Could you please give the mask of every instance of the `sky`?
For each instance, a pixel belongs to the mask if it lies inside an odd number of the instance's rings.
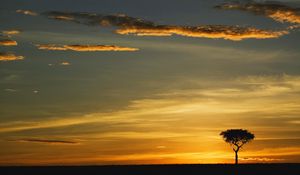
[[[130,0],[1,0],[0,12],[0,165],[88,165],[117,164],[161,164],[184,163],[234,163],[234,153],[229,144],[225,143],[219,134],[226,129],[246,129],[255,135],[255,139],[243,147],[239,153],[240,163],[257,163],[300,162],[300,25],[300,0],[269,1],[177,0],[152,1]]]

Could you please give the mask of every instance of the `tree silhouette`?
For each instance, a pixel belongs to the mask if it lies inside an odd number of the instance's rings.
[[[229,129],[225,131],[222,131],[220,134],[223,138],[225,142],[229,143],[232,147],[234,152],[235,152],[235,164],[238,164],[238,152],[242,147],[245,144],[249,142],[255,138],[255,135],[250,132],[246,130],[240,129]]]

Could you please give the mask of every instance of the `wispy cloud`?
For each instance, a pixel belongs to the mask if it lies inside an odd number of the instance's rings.
[[[167,25],[160,25],[150,21],[145,20],[138,18],[131,17],[126,15],[105,15],[90,13],[71,13],[54,11],[43,13],[44,15],[51,19],[70,21],[77,23],[88,25],[113,26],[119,27],[119,29],[115,32],[119,34],[126,35],[131,34],[139,36],[168,36],[177,35],[187,37],[207,38],[218,39],[224,39],[238,41],[245,39],[251,39],[249,38],[258,39],[277,38],[288,33],[289,32],[284,30],[280,31],[263,30],[252,27],[229,26],[223,25],[211,25],[189,26]]]
[[[21,14],[33,16],[37,16],[39,14],[35,12],[30,10],[23,10],[19,9],[17,10],[16,11],[16,12]]]
[[[15,89],[10,88],[6,88],[5,90],[4,88],[4,91],[9,92],[17,92],[17,90]]]
[[[64,140],[60,140],[44,139],[28,138],[24,139],[10,140],[8,141],[24,142],[42,143],[49,144],[77,144],[80,142],[70,141]]]
[[[136,51],[140,50],[138,48],[126,47],[111,45],[62,45],[46,44],[37,44],[38,49],[45,50],[69,50],[83,52],[100,51]]]
[[[282,161],[286,159],[278,158],[262,157],[246,157],[244,158],[240,158],[240,160],[248,162],[248,161],[255,162],[269,162]]]
[[[16,46],[17,44],[17,42],[13,40],[9,39],[4,39],[0,40],[0,46]]]
[[[59,15],[57,16],[49,16],[49,18],[60,20],[73,21],[75,20],[75,18],[67,16]]]
[[[13,61],[18,60],[22,60],[25,58],[22,56],[16,56],[15,54],[11,53],[6,53],[0,52],[0,61]]]
[[[54,44],[37,44],[35,45],[38,49],[43,50],[66,50],[68,49],[63,46],[59,46]]]
[[[217,6],[216,7],[216,8],[234,10],[238,10],[247,11],[255,14],[262,15],[266,16],[280,22],[287,22],[291,23],[300,24],[300,9],[287,6],[282,4],[270,3],[259,3],[252,1],[254,2],[246,3],[247,4],[241,3],[227,3]]]

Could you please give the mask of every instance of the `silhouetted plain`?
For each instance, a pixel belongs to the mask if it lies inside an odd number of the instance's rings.
[[[191,165],[139,165],[117,166],[67,166],[33,167],[0,167],[0,174],[3,175],[237,175],[235,174],[242,175],[300,175],[300,164],[239,164],[239,166],[232,164],[203,164],[199,165],[193,164]]]

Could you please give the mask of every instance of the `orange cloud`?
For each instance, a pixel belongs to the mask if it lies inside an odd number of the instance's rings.
[[[60,63],[60,65],[64,66],[68,66],[72,64],[70,63],[65,61],[65,62]]]
[[[42,13],[51,19],[64,20],[70,21],[81,24],[88,25],[113,26],[119,27],[116,33],[124,35],[133,34],[137,36],[168,36],[177,35],[187,37],[207,38],[216,39],[220,38],[230,40],[238,41],[251,38],[258,39],[277,38],[283,35],[288,34],[288,31],[274,31],[257,29],[252,27],[229,26],[221,25],[211,25],[189,26],[167,25],[158,25],[153,22],[145,20],[138,18],[131,17],[126,15],[104,15],[88,13],[73,13],[53,11],[51,12]]]
[[[4,40],[0,40],[0,46],[16,46],[17,44],[17,42],[13,40],[7,39],[2,39]]]
[[[37,44],[39,45],[35,45],[39,48],[37,49],[46,50],[69,50],[82,52],[91,51],[135,51],[139,50],[138,48],[124,47],[112,45],[67,45],[59,46],[52,44],[42,44],[44,45]]]
[[[22,56],[17,56],[11,53],[1,53],[0,51],[0,61],[13,61],[18,60],[22,60],[25,58]]]
[[[285,5],[280,4],[268,3],[260,3],[253,2],[245,4],[237,3],[226,3],[215,7],[218,8],[223,9],[227,9],[232,10],[230,9],[246,11],[261,15],[264,15],[277,21],[282,22],[286,22],[300,24],[300,12],[299,8],[295,8],[289,7]]]
[[[15,11],[18,13],[19,13],[32,16],[36,16],[39,14],[30,10],[19,10],[21,9]]]
[[[247,28],[235,26],[211,25],[206,26],[192,27],[170,26],[159,26],[146,28],[132,27],[125,27],[116,31],[119,34],[133,34],[139,36],[167,36],[176,35],[188,37],[206,38],[217,39],[223,38],[228,40],[239,41],[245,39],[251,39],[249,38],[259,39],[276,38],[289,33],[286,31],[271,31],[263,30],[252,28]]]

